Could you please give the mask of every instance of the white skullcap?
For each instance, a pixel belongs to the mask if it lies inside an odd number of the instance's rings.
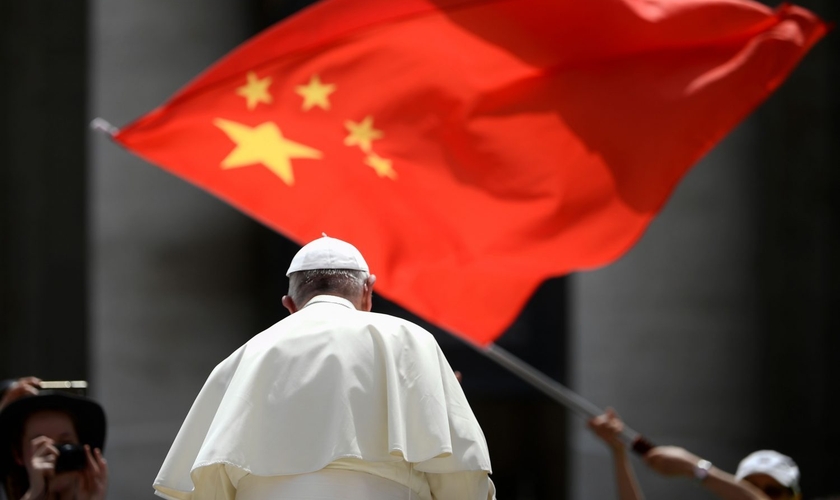
[[[329,237],[322,233],[323,237],[315,240],[302,247],[294,257],[286,274],[286,277],[295,272],[310,270],[333,269],[351,270],[369,272],[368,266],[362,255],[353,245],[338,239]]]
[[[799,481],[800,475],[799,468],[791,458],[775,451],[769,450],[763,450],[752,453],[741,461],[737,469],[735,476],[739,480],[754,474],[765,474],[771,477],[784,486],[790,488],[797,493],[800,491],[799,486]]]

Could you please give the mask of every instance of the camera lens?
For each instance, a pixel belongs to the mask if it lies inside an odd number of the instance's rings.
[[[57,447],[59,453],[55,465],[55,472],[58,473],[69,471],[83,470],[87,464],[87,457],[84,449],[81,445],[69,444],[62,444]]]

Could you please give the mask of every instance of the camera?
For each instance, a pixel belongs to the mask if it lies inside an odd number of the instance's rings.
[[[83,397],[86,396],[87,386],[88,386],[87,381],[79,380],[60,380],[56,381],[41,381],[39,384],[40,389],[58,391],[64,393]]]
[[[57,447],[59,452],[58,456],[55,463],[55,473],[59,473],[69,471],[74,471],[86,469],[87,464],[87,456],[84,447],[80,445],[70,444],[62,444]]]

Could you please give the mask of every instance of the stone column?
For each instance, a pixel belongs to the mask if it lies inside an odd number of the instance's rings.
[[[92,386],[94,396],[104,403],[109,417],[108,459],[111,466],[110,498],[126,499],[153,498],[152,482],[196,394],[214,366],[259,329],[251,303],[253,298],[252,237],[256,224],[207,193],[129,154],[101,135],[91,135],[92,166],[90,180],[92,271]],[[101,0],[92,2],[92,33],[90,49],[92,66],[91,117],[101,116],[119,127],[148,112],[250,34],[247,6],[235,0],[152,2],[141,0]]]
[[[87,62],[87,19],[88,5],[86,1],[58,2],[47,0],[4,3],[0,17],[0,175],[0,378],[36,375],[46,379],[86,378],[87,374],[87,250],[85,236],[87,208],[85,135]]]

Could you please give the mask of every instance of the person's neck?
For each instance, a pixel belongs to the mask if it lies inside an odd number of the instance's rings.
[[[334,293],[325,292],[327,293],[319,293],[315,295],[305,302],[307,306],[319,297],[333,297],[341,299],[347,301],[352,305],[354,309],[359,310],[361,309],[360,302],[358,298],[355,299]]]

